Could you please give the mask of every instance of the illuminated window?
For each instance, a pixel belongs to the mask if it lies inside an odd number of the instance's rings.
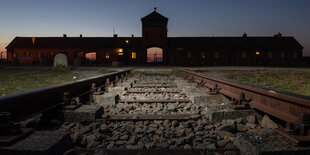
[[[118,55],[123,55],[123,53],[118,53]]]
[[[261,53],[258,51],[257,50],[256,55],[259,55]]]
[[[128,44],[129,42],[129,40],[124,41]]]
[[[122,51],[123,53],[123,49],[121,48],[117,50],[117,51],[121,53]]]
[[[109,53],[106,53],[105,56],[106,59],[109,59]]]
[[[136,59],[136,52],[132,52],[132,59]]]
[[[246,51],[243,51],[242,56],[244,58],[246,58]]]

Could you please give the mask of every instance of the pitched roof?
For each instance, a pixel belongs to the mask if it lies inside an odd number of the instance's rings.
[[[123,45],[124,45],[126,40],[130,40],[130,46],[135,47],[141,47],[141,38],[135,37],[134,38],[130,37],[115,37],[117,38],[111,37],[35,37],[35,42],[34,47],[37,48],[74,48],[85,48],[89,49],[112,48],[118,48]],[[16,37],[6,48],[14,47],[15,48],[33,48],[32,39],[32,37]]]
[[[279,38],[271,37],[245,37],[247,38],[239,37],[169,37],[168,40],[168,48],[197,48],[220,49],[273,49],[303,49],[303,47],[298,43],[300,42],[296,41],[294,37],[283,37]]]
[[[169,37],[167,42],[168,48],[183,48],[194,49],[192,48],[200,49],[198,48],[205,49],[256,49],[254,50],[263,49],[304,49],[294,37],[283,37],[279,38],[269,37],[248,37],[245,39],[242,37]],[[118,38],[110,37],[49,37],[36,37],[34,48],[48,48],[55,49],[59,48],[62,49],[69,48],[76,49],[80,48],[91,49],[114,48],[118,48],[125,45],[125,40],[130,40],[130,46],[137,48],[142,48],[142,37],[116,37]],[[11,47],[16,48],[33,48],[32,37],[17,37],[6,47],[9,48]]]
[[[157,12],[155,11],[153,11],[153,12],[142,18],[141,19],[142,23],[144,21],[148,21],[152,20],[159,21],[164,20],[162,21],[167,21],[168,19],[169,18],[165,17]]]

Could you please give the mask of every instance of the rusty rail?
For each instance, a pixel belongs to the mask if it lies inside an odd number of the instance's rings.
[[[89,97],[90,88],[93,83],[97,83],[97,86],[105,85],[106,79],[110,79],[111,81],[115,80],[116,76],[120,77],[123,74],[130,72],[130,70],[126,70],[124,71],[111,73],[99,76],[84,79],[64,84],[42,88],[37,89],[15,94],[2,97],[0,97],[0,111],[7,112],[11,113],[10,119],[14,121],[19,121],[23,119],[42,112],[47,110],[58,106],[63,100],[63,94],[68,91],[72,97],[81,96],[79,97],[85,98]]]
[[[226,95],[232,99],[233,107],[238,108],[248,108],[250,107],[255,108],[267,113],[287,122],[287,131],[295,134],[290,136],[291,141],[298,143],[305,141],[310,141],[309,129],[310,119],[310,97],[269,89],[234,81],[220,78],[212,76],[211,75],[192,72],[190,71],[180,70],[190,82],[195,82],[199,85],[205,86],[210,89],[210,94],[215,94],[220,93]]]

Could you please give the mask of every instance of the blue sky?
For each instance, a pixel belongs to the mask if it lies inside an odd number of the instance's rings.
[[[8,0],[0,0],[0,50],[16,36],[61,36],[65,33],[68,36],[78,36],[82,33],[84,37],[91,36],[112,36],[114,27],[116,33],[120,36],[129,36],[133,34],[136,36],[141,36],[141,23],[140,18],[152,12],[154,7],[158,7],[157,11],[163,15],[169,18],[168,27],[168,36],[240,36],[245,32],[250,36],[271,36],[279,32],[286,36],[293,36],[305,47],[304,51],[304,55],[310,55],[310,0],[208,0],[123,0],[113,0],[109,1],[103,0]]]

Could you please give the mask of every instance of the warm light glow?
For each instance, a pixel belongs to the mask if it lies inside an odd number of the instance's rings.
[[[129,42],[129,40],[124,41],[128,44]]]
[[[105,58],[108,59],[109,59],[109,55],[106,55]]]
[[[117,52],[123,52],[123,49],[121,48],[117,50],[119,51]]]
[[[123,53],[118,53],[118,55],[123,55]]]
[[[257,50],[256,55],[259,55],[261,53],[258,51]]]
[[[90,60],[94,60],[92,61],[96,60],[96,52],[93,52],[85,54],[86,59]]]
[[[132,59],[136,59],[136,52],[132,52]]]

